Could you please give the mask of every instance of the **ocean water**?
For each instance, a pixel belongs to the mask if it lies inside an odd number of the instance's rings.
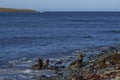
[[[47,13],[0,13],[0,60],[13,59],[24,57],[36,57],[40,55],[45,55],[51,53],[63,52],[66,51],[78,49],[89,48],[103,46],[118,44],[120,44],[120,13],[114,12],[95,12],[97,13],[91,12],[81,12],[83,13],[77,12],[69,13],[71,12],[66,13],[62,12],[51,12]]]
[[[58,55],[59,52],[59,56],[65,55],[69,55],[70,54],[66,52],[82,49],[87,49],[99,47],[104,46],[110,46],[119,45],[120,43],[120,13],[118,12],[47,12],[43,13],[0,13],[0,65],[5,65],[12,61],[20,59],[31,59],[39,57],[37,56],[48,57],[56,57],[53,55]]]

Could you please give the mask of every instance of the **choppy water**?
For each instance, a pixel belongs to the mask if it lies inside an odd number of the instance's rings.
[[[97,13],[91,12],[81,12],[83,13],[77,12],[67,12],[69,13],[61,12],[51,12],[47,13],[0,13],[0,65],[3,65],[8,64],[9,61],[17,60],[25,58],[30,59],[28,60],[35,58],[39,56],[47,57],[48,55],[51,57],[60,53],[59,56],[65,55],[69,55],[69,53],[65,53],[63,54],[59,52],[65,52],[78,49],[94,48],[97,47],[104,46],[119,45],[120,43],[120,13],[116,12],[95,12]]]

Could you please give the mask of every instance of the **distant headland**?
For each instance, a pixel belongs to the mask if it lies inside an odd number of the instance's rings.
[[[0,12],[37,12],[35,10],[25,9],[20,9],[8,8],[0,8]]]

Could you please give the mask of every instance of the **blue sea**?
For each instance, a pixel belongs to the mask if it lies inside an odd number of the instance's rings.
[[[69,55],[71,54],[70,52],[72,51],[86,49],[91,49],[99,47],[108,46],[119,46],[120,44],[120,13],[118,12],[47,12],[43,13],[0,13],[0,66],[5,65],[1,68],[6,70],[10,68],[6,67],[9,62],[11,61],[15,61],[19,60],[22,61],[27,61],[26,59],[35,61],[34,60],[34,59],[40,57],[38,56],[45,58],[51,58]],[[3,74],[0,73],[0,76],[3,76]],[[5,71],[1,71],[5,73],[4,76],[5,74],[6,75]]]

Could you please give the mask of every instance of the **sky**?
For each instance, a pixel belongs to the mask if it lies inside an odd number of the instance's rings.
[[[120,11],[120,0],[0,0],[0,7],[7,8],[12,8],[27,9],[33,9],[39,11]]]

